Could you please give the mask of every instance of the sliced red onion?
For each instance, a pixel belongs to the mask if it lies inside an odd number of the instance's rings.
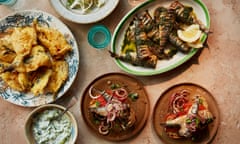
[[[183,107],[184,103],[188,102],[187,101],[184,96],[180,95],[176,97],[175,96],[175,100],[174,98],[172,105],[173,109],[173,112],[177,113],[180,112]]]
[[[92,94],[92,90],[93,86],[91,86],[89,90],[89,96],[93,99],[98,99],[96,98],[100,97],[100,95],[94,96]]]
[[[114,121],[116,117],[116,113],[114,112],[108,112],[107,121],[107,123]]]
[[[123,104],[119,104],[115,103],[113,104],[114,110],[119,111],[123,110]]]
[[[123,101],[123,100],[127,99],[128,96],[128,92],[123,88],[119,88],[114,91],[117,98],[121,101]]]
[[[187,96],[191,93],[189,91],[184,89],[185,90],[183,90],[180,92],[182,96],[186,97]]]
[[[107,135],[109,132],[109,127],[104,125],[102,122],[101,125],[99,127],[99,133],[103,135]]]
[[[108,103],[117,104],[121,105],[123,103],[119,100],[117,99],[113,99]]]
[[[121,110],[122,112],[123,108],[123,103],[119,100],[115,98],[110,101],[109,102],[107,105],[107,109],[109,112],[113,112],[120,113]]]
[[[109,112],[113,110],[114,108],[112,103],[108,103],[106,106],[107,111]]]

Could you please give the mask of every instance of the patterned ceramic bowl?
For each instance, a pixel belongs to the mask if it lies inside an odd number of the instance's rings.
[[[28,116],[25,123],[25,133],[26,139],[29,144],[34,144],[40,141],[48,141],[48,143],[56,143],[56,141],[61,142],[65,144],[74,144],[76,141],[78,134],[78,128],[77,123],[73,114],[68,111],[62,116],[61,117],[57,117],[58,113],[59,114],[66,109],[62,106],[54,104],[47,104],[39,107],[33,110]]]

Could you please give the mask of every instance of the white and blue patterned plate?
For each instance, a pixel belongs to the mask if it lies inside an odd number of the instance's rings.
[[[52,27],[60,31],[65,37],[70,45],[72,46],[73,50],[65,56],[65,59],[69,65],[69,75],[67,80],[55,96],[52,94],[47,94],[36,96],[35,96],[31,93],[25,93],[17,91],[14,90],[8,87],[6,89],[6,85],[1,79],[0,82],[0,97],[14,104],[27,107],[32,107],[39,106],[45,104],[54,102],[57,99],[64,95],[65,92],[69,89],[73,82],[76,76],[78,71],[79,59],[78,47],[75,39],[73,35],[66,25],[60,21],[60,20],[53,16],[45,12],[36,10],[27,10],[25,11],[20,11],[12,14],[5,17],[0,20],[0,32],[4,32],[7,28],[15,27],[31,25],[34,19],[37,19],[39,24],[44,25],[46,25],[50,27]]]

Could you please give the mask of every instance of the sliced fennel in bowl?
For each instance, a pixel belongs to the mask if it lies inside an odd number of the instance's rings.
[[[74,10],[76,10],[83,14],[85,14],[89,12],[94,9],[97,9],[103,6],[106,2],[106,0],[67,0],[66,7],[67,5],[67,8]]]

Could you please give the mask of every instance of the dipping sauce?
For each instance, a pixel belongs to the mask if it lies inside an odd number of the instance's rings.
[[[69,143],[72,129],[72,124],[69,117],[67,115],[63,115],[63,116],[56,119],[55,119],[62,111],[58,109],[56,109],[52,108],[54,109],[49,109],[45,110],[40,113],[35,117],[33,119],[32,129],[31,129],[36,143],[39,144],[67,144]]]

